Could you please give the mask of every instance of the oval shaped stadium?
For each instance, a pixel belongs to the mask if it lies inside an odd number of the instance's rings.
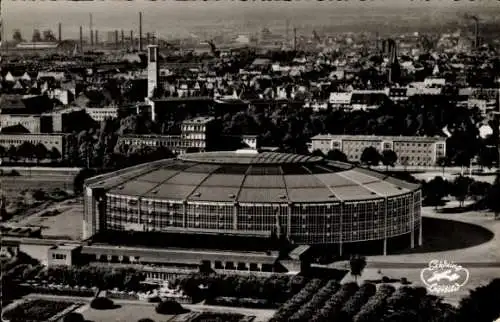
[[[292,244],[299,245],[342,244],[379,240],[384,242],[382,252],[386,253],[388,239],[409,233],[412,248],[416,240],[421,244],[421,193],[419,185],[412,184],[375,171],[345,163],[329,161],[321,157],[271,152],[260,153],[245,150],[230,152],[211,152],[184,154],[174,159],[166,159],[133,167],[102,175],[86,180],[85,191],[84,239],[106,232],[174,232],[184,234],[207,234],[267,237],[274,235],[286,238]]]

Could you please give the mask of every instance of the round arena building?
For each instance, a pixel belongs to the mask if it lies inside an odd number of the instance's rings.
[[[339,245],[341,255],[343,246],[352,243],[381,241],[383,253],[387,253],[387,243],[391,238],[404,236],[411,247],[422,242],[421,215],[421,187],[372,170],[344,163],[327,160],[321,157],[271,152],[260,153],[244,150],[232,152],[210,152],[185,154],[173,159],[167,159],[140,165],[91,178],[85,181],[84,239],[110,231],[157,232],[169,232],[201,234],[223,234],[254,237],[276,235],[286,238],[291,243],[297,245]]]

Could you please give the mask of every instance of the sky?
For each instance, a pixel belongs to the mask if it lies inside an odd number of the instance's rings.
[[[104,32],[116,29],[137,30],[139,10],[143,12],[143,32],[154,31],[162,35],[177,34],[187,35],[191,32],[201,30],[209,32],[224,27],[230,29],[235,28],[243,30],[284,25],[288,19],[291,25],[301,27],[334,24],[362,24],[367,21],[381,21],[402,23],[406,20],[426,19],[439,22],[443,16],[448,17],[456,15],[453,11],[462,10],[478,13],[486,18],[494,16],[500,17],[500,0],[462,0],[458,1],[448,0],[375,0],[323,1],[307,0],[287,2],[263,2],[259,0],[246,2],[226,0],[216,1],[178,1],[170,0],[153,2],[144,0],[128,1],[109,0],[86,2],[62,1],[47,1],[5,0],[1,2],[5,38],[10,39],[14,29],[20,29],[25,38],[30,38],[34,29],[51,29],[56,31],[59,21],[63,26],[63,37],[77,37],[80,24],[87,30],[89,23],[89,13],[92,13],[94,27]]]

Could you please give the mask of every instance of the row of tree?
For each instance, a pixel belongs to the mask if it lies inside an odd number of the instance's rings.
[[[334,280],[330,280],[315,294],[312,297],[309,301],[298,310],[290,317],[290,321],[301,321],[310,320],[317,312],[317,308],[320,307],[339,290],[340,286],[338,282]]]
[[[451,182],[446,180],[439,176],[438,176],[429,181],[422,183],[422,187],[424,202],[437,208],[441,203],[443,198],[449,195],[453,196],[460,203],[460,207],[463,207],[465,200],[469,197],[482,203],[483,207],[489,209],[494,212],[497,216],[500,212],[500,176],[497,176],[492,184],[486,183],[488,182],[476,181],[470,177],[460,176],[456,177],[454,181]]]
[[[373,166],[377,166],[380,162],[387,167],[394,167],[398,159],[397,155],[394,151],[389,149],[385,150],[381,153],[374,147],[366,147],[363,151],[360,157],[360,162],[367,165]],[[331,149],[326,155],[320,150],[314,150],[311,155],[321,156],[331,160],[339,161],[344,162],[348,162],[348,158],[347,155],[338,149]]]
[[[245,276],[212,274],[208,275],[200,274],[192,274],[171,282],[173,286],[177,285],[183,290],[186,295],[196,299],[204,298],[211,299],[222,296],[225,297],[248,298],[261,299],[267,300],[271,303],[283,303],[296,292],[303,288],[305,281],[303,277],[299,276],[273,275],[269,277],[263,277],[252,275]]]
[[[9,161],[16,162],[23,159],[23,162],[30,162],[35,161],[39,163],[44,160],[50,159],[53,162],[59,162],[62,156],[60,151],[55,147],[53,147],[49,150],[43,143],[33,144],[27,141],[17,146],[11,145],[8,149],[3,146],[0,146],[0,159],[7,158]]]
[[[134,291],[138,291],[142,289],[141,282],[145,280],[146,275],[131,268],[114,268],[90,266],[74,266],[70,267],[64,266],[55,266],[41,272],[37,278],[43,280],[53,283],[72,286],[84,286],[89,288],[94,287],[101,289],[112,289],[117,288],[121,290]]]
[[[449,304],[443,303],[442,298],[427,293],[426,288],[402,286],[396,290],[392,285],[383,284],[377,289],[374,284],[366,283],[358,287],[357,283],[347,283],[339,287],[338,282],[328,282],[323,288],[321,281],[313,280],[306,285],[303,290],[298,293],[287,302],[276,312],[271,321],[312,321],[369,322],[375,321],[392,322],[420,322],[424,321],[461,322],[469,321],[486,322],[491,322],[500,316],[500,308],[496,303],[497,295],[500,290],[500,279],[495,279],[488,285],[479,287],[471,292],[468,296],[462,299],[458,308],[454,308]]]
[[[317,279],[312,279],[296,294],[283,304],[274,315],[270,322],[275,322],[288,321],[288,319],[304,305],[309,302],[312,297],[321,289],[324,284],[323,280]]]

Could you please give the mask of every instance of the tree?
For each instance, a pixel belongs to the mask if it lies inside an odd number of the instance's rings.
[[[97,174],[96,173],[93,169],[84,168],[77,174],[73,180],[73,189],[75,194],[80,194],[83,190],[83,185],[85,180]]]
[[[1,163],[1,162],[6,155],[7,155],[7,151],[4,146],[0,146],[0,165]]]
[[[348,160],[347,156],[341,151],[338,149],[334,149],[329,151],[328,152],[326,158],[330,160],[338,161],[343,162],[347,162]]]
[[[464,203],[465,200],[469,193],[469,188],[471,184],[472,180],[472,179],[463,176],[459,176],[454,180],[453,185],[452,194],[459,202],[460,207],[463,207]]]
[[[46,159],[49,151],[47,149],[43,143],[39,143],[35,146],[34,147],[34,155],[38,163],[42,160]]]
[[[91,308],[99,310],[106,310],[111,309],[115,307],[114,302],[110,299],[106,297],[97,297],[93,299],[90,304]]]
[[[379,153],[376,148],[370,146],[370,147],[365,148],[362,153],[360,160],[363,164],[365,164],[370,165],[368,166],[375,165],[374,166],[379,164],[381,157]]]
[[[485,286],[481,286],[470,292],[469,296],[461,300],[458,311],[458,321],[461,322],[471,321],[482,322],[486,322],[495,321],[500,315],[500,307],[498,304],[498,295],[500,292],[500,279],[496,278],[487,285]]]
[[[434,205],[436,210],[443,197],[447,196],[447,183],[441,176],[437,176],[428,182],[424,183],[423,188],[426,202],[430,205]]]
[[[61,154],[57,148],[55,147],[53,147],[49,152],[49,156],[52,162],[56,162],[61,158]]]
[[[357,281],[357,277],[362,275],[362,272],[366,266],[367,262],[366,263],[366,259],[364,256],[356,255],[351,256],[349,263],[351,276],[354,276],[356,282]]]
[[[42,41],[42,39],[40,31],[38,29],[34,29],[32,37],[32,41],[34,42],[38,42]]]
[[[19,158],[18,152],[17,148],[13,145],[11,145],[8,150],[7,152],[8,158],[12,161],[16,162]]]
[[[13,37],[12,37],[15,42],[22,42],[23,40],[21,32],[19,29],[15,29],[13,33]]]
[[[27,141],[24,141],[21,145],[17,147],[17,150],[18,156],[24,158],[25,163],[26,161],[26,159],[30,159],[33,158],[34,154],[34,145],[31,143]]]
[[[494,217],[495,219],[499,218],[500,210],[500,173],[496,178],[493,184],[490,188],[487,194],[486,201],[488,208],[492,210],[494,213]]]
[[[171,300],[161,301],[156,307],[155,310],[158,314],[169,315],[176,315],[181,314],[186,312],[186,310],[177,301]]]
[[[448,165],[449,161],[447,157],[446,156],[442,156],[437,159],[436,164],[441,167],[442,167],[442,174],[444,177],[445,167]]]
[[[395,164],[397,160],[397,154],[392,150],[384,150],[382,154],[382,162],[386,167],[386,171],[388,171],[388,168],[389,166],[394,167]]]
[[[81,313],[71,312],[64,317],[62,321],[65,322],[84,322],[85,320],[82,314]]]

